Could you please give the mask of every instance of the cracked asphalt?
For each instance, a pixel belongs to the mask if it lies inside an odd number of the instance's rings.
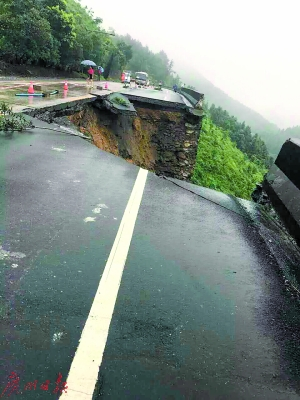
[[[93,399],[237,399],[300,399],[299,304],[295,295],[291,294],[284,284],[288,263],[298,263],[297,254],[293,261],[288,246],[283,246],[277,233],[273,235],[261,216],[256,221],[242,203],[231,197],[187,183],[162,179],[149,172],[147,179],[113,315]],[[66,379],[98,286],[138,173],[139,168],[94,146],[78,137],[38,128],[29,132],[0,135],[0,312],[1,329],[0,350],[0,398],[23,399],[55,399],[55,381],[59,373]],[[4,391],[12,371],[19,375],[19,393]],[[25,390],[26,383],[36,381],[36,389]],[[51,381],[47,391],[40,388],[47,380]],[[40,122],[43,127],[51,126]]]

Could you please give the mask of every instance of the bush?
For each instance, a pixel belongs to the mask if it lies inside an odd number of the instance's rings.
[[[205,116],[203,123],[199,141],[196,163],[192,179],[193,183],[242,198],[251,199],[251,194],[254,189],[257,182],[261,182],[267,170],[260,165],[251,161],[237,148],[235,143],[231,141],[228,133],[222,129],[215,126],[209,118]]]
[[[20,114],[16,114],[12,112],[12,109],[7,103],[3,102],[1,103],[0,104],[0,131],[5,131],[3,132],[12,131],[22,131],[25,129],[33,127],[31,121],[26,120],[24,116]]]
[[[129,103],[124,99],[120,97],[115,97],[111,100],[115,103],[121,105],[125,107],[129,107]]]

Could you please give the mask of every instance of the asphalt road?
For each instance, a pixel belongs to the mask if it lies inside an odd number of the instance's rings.
[[[285,293],[275,260],[258,231],[238,202],[228,196],[188,184],[179,187],[180,182],[164,180],[148,172],[137,216],[111,321],[103,357],[92,361],[101,365],[93,399],[237,399],[299,399],[300,382],[299,365],[299,304]],[[13,371],[20,380],[14,379],[20,393],[11,393],[10,399],[56,399],[55,382],[60,372],[63,381],[67,380],[93,301],[98,295],[97,289],[109,258],[140,169],[115,156],[102,151],[80,138],[53,131],[37,129],[31,132],[8,136],[0,135],[0,319],[1,323],[0,362],[0,398],[6,398],[14,388],[6,386]],[[70,399],[88,398],[70,386],[68,391]],[[36,381],[36,389],[25,390],[25,384]],[[47,380],[51,381],[47,391],[40,388]],[[87,372],[82,364],[77,366],[84,377]],[[97,344],[98,334],[93,333],[93,341]]]
[[[50,105],[63,101],[67,101],[77,98],[84,97],[90,94],[96,93],[98,95],[106,95],[112,92],[120,92],[124,94],[129,94],[136,96],[176,103],[185,104],[192,108],[192,105],[184,97],[179,94],[167,89],[160,90],[156,90],[152,87],[143,88],[135,87],[134,83],[131,84],[131,88],[126,89],[122,83],[118,82],[107,82],[108,86],[108,90],[97,90],[97,86],[105,87],[105,80],[100,82],[95,79],[93,88],[87,85],[86,80],[72,80],[68,81],[68,91],[63,90],[65,82],[61,79],[50,79],[44,80],[39,78],[32,81],[36,85],[41,85],[43,89],[49,91],[58,89],[59,93],[50,97],[19,97],[14,95],[21,93],[27,93],[30,82],[28,79],[16,80],[8,80],[0,81],[0,99],[18,107],[17,111],[21,111],[21,107],[32,108]]]
[[[156,90],[152,87],[143,88],[143,87],[139,88],[139,87],[135,88],[133,83],[131,88],[126,88],[128,89],[121,88],[124,86],[123,85],[117,90],[124,94],[129,94],[135,96],[144,97],[152,99],[161,100],[169,102],[179,103],[184,104],[188,104],[188,101],[184,99],[184,97],[180,95],[180,94],[168,89]],[[192,105],[189,106],[192,107]]]
[[[145,87],[140,87],[135,85],[135,83],[131,83],[131,86],[125,89],[123,83],[113,82],[108,82],[108,90],[111,92],[119,92],[126,96],[128,95],[155,100],[165,101],[166,102],[184,104],[189,107],[193,108],[192,104],[180,94],[168,89],[156,90],[153,86]],[[103,95],[108,94],[106,90],[97,91],[97,86],[102,85],[100,86],[105,87],[104,82],[100,83],[95,81],[94,86],[90,93],[97,95]]]

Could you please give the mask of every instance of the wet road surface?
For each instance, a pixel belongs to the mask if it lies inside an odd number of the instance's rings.
[[[124,89],[120,89],[118,90],[122,93],[126,95],[127,93],[134,96],[145,97],[152,99],[161,100],[169,102],[180,103],[184,104],[185,102],[183,97],[179,93],[175,93],[175,92],[167,89],[157,90],[152,87],[144,88],[139,88],[131,87],[133,88]]]
[[[35,97],[31,96],[19,97],[15,94],[23,93],[27,93],[30,82],[30,80],[23,79],[21,80],[8,80],[0,81],[0,101],[4,101],[14,106],[14,112],[21,112],[23,108],[36,108],[63,102],[67,102],[87,96],[94,93],[98,95],[106,95],[113,92],[120,92],[126,94],[169,102],[185,104],[192,108],[192,105],[179,94],[167,89],[160,90],[156,90],[152,87],[144,88],[135,87],[133,83],[131,88],[124,88],[123,83],[113,82],[107,82],[108,86],[108,90],[97,90],[97,86],[105,87],[105,81],[94,81],[93,88],[84,80],[68,80],[68,90],[64,90],[64,81],[60,79],[39,79],[33,80],[34,85],[42,85],[42,91],[50,92],[56,90],[60,93],[46,97]],[[35,93],[42,93],[38,90],[35,90]]]
[[[103,356],[89,361],[101,365],[97,383],[89,388],[92,394],[87,395],[69,386],[67,396],[71,399],[277,399],[299,399],[299,369],[299,306],[296,300],[286,294],[276,259],[241,205],[231,197],[192,185],[163,179],[149,172],[141,189],[142,201],[136,205],[138,211],[125,265],[120,262],[116,267],[124,269],[111,320]],[[0,135],[0,319],[1,323],[0,362],[0,397],[6,398],[12,389],[6,389],[9,375],[14,371],[19,377],[19,394],[14,393],[8,398],[33,399],[57,398],[55,382],[60,372],[66,381],[93,302],[98,295],[98,287],[120,228],[125,209],[127,210],[140,169],[115,156],[102,151],[80,138],[57,132],[37,129],[31,132],[8,136]],[[25,384],[36,381],[36,389],[25,390]],[[78,365],[80,375],[85,376],[86,371]],[[92,332],[91,336],[97,344],[98,335]]]

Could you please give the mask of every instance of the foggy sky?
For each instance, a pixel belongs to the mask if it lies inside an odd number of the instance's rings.
[[[300,124],[300,76],[299,25],[300,0],[187,0],[177,4],[174,0],[128,1],[113,0],[115,1],[82,0],[81,4],[93,9],[96,16],[102,17],[105,28],[113,27],[118,34],[129,34],[155,52],[163,49],[175,63],[174,69],[180,74],[180,66],[191,66],[195,68],[215,85],[237,100],[257,111],[282,128]]]

